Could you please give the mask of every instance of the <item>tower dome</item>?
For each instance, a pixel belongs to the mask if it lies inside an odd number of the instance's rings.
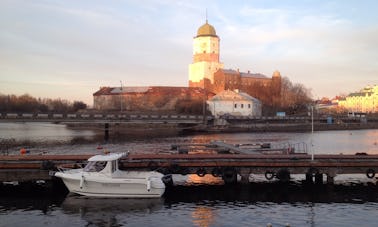
[[[199,28],[197,32],[197,37],[202,36],[212,36],[217,37],[215,29],[212,25],[208,24],[208,22],[206,19],[206,23],[200,27]]]
[[[275,70],[272,77],[281,77],[281,75],[279,71],[277,70]]]

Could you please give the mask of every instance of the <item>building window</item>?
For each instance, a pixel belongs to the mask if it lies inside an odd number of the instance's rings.
[[[241,104],[241,108],[245,107],[244,106],[244,104]]]
[[[251,108],[251,104],[248,104],[248,108],[250,109]]]
[[[237,108],[237,104],[234,104],[234,108]]]

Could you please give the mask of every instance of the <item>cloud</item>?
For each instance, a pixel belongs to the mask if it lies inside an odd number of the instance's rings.
[[[357,80],[373,81],[377,73],[377,45],[378,33],[371,10],[375,7],[327,2],[310,2],[291,4],[285,2],[255,1],[251,2],[237,1],[192,1],[152,0],[147,3],[134,0],[126,1],[94,1],[89,2],[75,1],[43,1],[23,2],[13,1],[0,3],[0,49],[0,78],[16,82],[24,81],[31,84],[35,81],[49,81],[66,85],[72,80],[72,87],[79,78],[78,88],[82,89],[81,85],[86,83],[96,88],[100,86],[118,86],[119,80],[129,85],[164,85],[187,86],[188,65],[192,60],[192,39],[200,25],[205,22],[205,10],[208,9],[209,21],[214,26],[221,40],[221,59],[227,68],[237,68],[259,72],[269,75],[276,69],[280,70],[294,81],[302,82],[309,87],[315,86],[314,91],[330,84],[327,80],[334,78],[333,83],[345,79],[356,85]],[[91,98],[92,92],[87,90],[87,99]],[[320,86],[318,80],[328,84]],[[356,78],[359,73],[365,76]],[[0,91],[5,87],[1,84]]]

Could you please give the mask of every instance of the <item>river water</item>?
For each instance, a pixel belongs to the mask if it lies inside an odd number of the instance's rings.
[[[276,183],[254,183],[242,186],[209,185],[175,186],[169,189],[161,199],[143,199],[139,200],[123,199],[89,199],[76,196],[62,194],[56,195],[46,194],[30,196],[26,195],[0,196],[0,226],[145,226],[266,226],[270,224],[274,226],[336,226],[376,226],[378,211],[378,193],[375,179],[366,184],[338,185],[331,188],[309,188],[296,184],[283,185]],[[203,143],[215,140],[221,140],[231,144],[250,143],[271,143],[273,147],[285,144],[307,144],[307,151],[317,154],[354,154],[361,151],[370,154],[378,154],[378,130],[338,131],[327,131],[310,133],[244,133],[222,134],[188,135],[147,138],[143,137],[118,139],[104,144],[102,129],[72,129],[62,125],[39,123],[0,123],[0,140],[5,141],[12,141],[26,148],[33,154],[49,153],[56,154],[75,153],[79,154],[84,153],[92,154],[101,153],[105,149],[112,152],[128,151],[136,153],[143,152],[147,153],[170,152],[170,145],[180,143]],[[7,147],[7,152],[11,154],[19,154],[18,147]],[[114,134],[110,130],[110,138]],[[1,151],[6,152],[4,146]]]

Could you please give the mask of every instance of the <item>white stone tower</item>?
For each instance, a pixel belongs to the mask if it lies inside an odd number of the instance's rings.
[[[205,88],[206,85],[214,82],[213,78],[216,71],[223,68],[223,64],[219,60],[219,50],[220,52],[219,44],[220,40],[213,26],[209,24],[206,19],[206,23],[199,28],[197,32],[197,36],[194,37],[193,42],[193,63],[189,65],[189,87],[198,87]]]

